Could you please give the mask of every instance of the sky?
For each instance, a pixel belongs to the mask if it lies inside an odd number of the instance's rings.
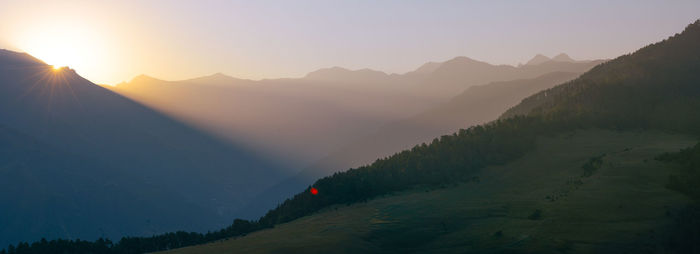
[[[464,56],[496,64],[516,64],[525,62],[538,53],[551,56],[564,52],[576,59],[592,59],[613,58],[680,32],[688,24],[700,18],[700,0],[653,1],[639,0],[531,1],[363,0],[288,0],[270,1],[200,0],[194,1],[150,0],[106,0],[74,1],[0,0],[0,48],[26,52],[52,65],[69,66],[88,79],[99,84],[116,84],[144,74],[167,80],[178,80],[219,73],[250,79],[300,77],[319,68],[339,66],[351,69],[371,68],[389,73],[405,73],[429,61],[445,61],[457,56]]]

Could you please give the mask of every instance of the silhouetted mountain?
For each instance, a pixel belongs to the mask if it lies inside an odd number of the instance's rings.
[[[566,54],[564,53],[560,53],[552,58],[539,54],[538,54],[526,63],[525,65],[538,65],[549,62],[562,62],[573,63],[580,62],[584,63],[588,61],[577,61],[571,58]]]
[[[129,235],[145,235],[180,229],[201,231],[222,226],[229,222],[237,209],[263,186],[269,185],[286,174],[281,168],[240,147],[219,141],[86,80],[67,67],[57,70],[26,54],[2,50],[0,55],[0,174],[3,188],[0,203],[0,244],[56,237],[90,239],[106,236],[114,238]]]
[[[497,81],[507,81],[519,79],[530,79],[548,73],[561,71],[562,72],[583,72],[604,61],[600,60],[581,62],[569,62],[547,61],[534,65],[524,65],[516,67],[508,65],[494,65],[464,57],[458,57],[443,63],[428,77],[416,88],[417,92],[422,94],[427,97],[432,96],[438,98],[450,98],[455,95],[474,85],[480,85]]]
[[[177,118],[206,129],[223,137],[245,143],[259,151],[285,158],[290,166],[304,167],[355,138],[367,134],[385,123],[422,111],[436,102],[428,100],[416,100],[412,97],[386,84],[308,79],[282,79],[253,81],[241,80],[229,77],[206,77],[181,81],[164,81],[140,76],[127,83],[120,84],[113,90]]]
[[[426,63],[414,71],[402,75],[385,73],[367,69],[353,71],[338,67],[323,69],[312,72],[300,79],[281,79],[254,81],[237,79],[223,75],[212,76],[174,82],[139,78],[118,85],[116,91],[169,114],[235,140],[246,139],[250,145],[279,154],[287,154],[300,165],[318,159],[330,150],[336,149],[358,136],[364,135],[384,124],[413,115],[444,102],[473,85],[485,84],[490,82],[532,78],[551,72],[583,72],[601,61],[569,63],[549,61],[535,66],[521,66],[493,65],[464,57],[458,57],[442,63]],[[302,143],[307,147],[302,154],[288,154],[289,147],[297,147]],[[329,124],[337,128],[330,139],[322,134],[328,129],[322,126]],[[268,129],[284,124],[289,135]],[[271,143],[269,133],[281,134]],[[323,119],[322,123],[309,122],[317,119]],[[255,115],[245,111],[257,110]],[[216,83],[221,91],[212,88]],[[324,138],[315,143],[314,138]],[[280,107],[271,105],[285,105]]]
[[[424,64],[417,69],[406,74],[421,74],[426,75],[431,74],[436,70],[442,65],[442,63],[430,62]]]
[[[372,84],[376,83],[389,82],[389,75],[383,72],[367,69],[362,69],[353,71],[339,67],[334,67],[330,68],[327,68],[308,73],[304,78],[306,79],[320,81],[328,81],[344,83],[368,83]]]
[[[246,79],[240,79],[229,76],[222,73],[216,73],[211,75],[192,79],[184,80],[184,82],[192,83],[196,84],[219,85],[225,86],[238,85],[238,86],[245,85],[251,85],[255,84],[255,81]]]
[[[537,55],[527,62],[526,65],[536,65],[549,61],[553,60],[551,59],[550,58],[540,54],[537,54]]]
[[[575,62],[577,61],[573,59],[566,54],[564,53],[560,53],[560,54],[552,58],[552,61],[565,62]]]

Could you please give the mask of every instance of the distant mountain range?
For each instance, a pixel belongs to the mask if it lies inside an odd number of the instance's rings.
[[[337,67],[317,70],[297,79],[280,79],[255,81],[238,79],[221,74],[181,81],[164,81],[142,75],[127,83],[118,84],[113,90],[174,117],[231,140],[256,148],[259,152],[282,158],[292,167],[304,169],[302,173],[279,184],[254,200],[245,216],[256,216],[273,206],[282,199],[309,184],[312,180],[341,170],[366,164],[378,158],[458,129],[496,119],[504,110],[531,94],[577,76],[603,61],[547,61],[539,64],[516,67],[505,65],[493,65],[464,57],[458,57],[442,63],[429,62],[406,74],[389,74],[369,69],[353,70]],[[495,84],[484,89],[475,88],[491,82],[512,82],[508,84]],[[451,98],[463,92],[467,94]]]
[[[566,54],[564,53],[560,53],[562,54],[557,55],[552,58],[550,58],[541,54],[538,54],[526,63],[525,65],[538,65],[549,61],[562,62],[568,62],[572,63],[577,61],[573,59]]]
[[[336,67],[317,70],[297,79],[281,79],[254,81],[238,79],[221,74],[181,81],[165,81],[145,76],[139,76],[126,83],[118,84],[113,90],[170,115],[234,141],[242,142],[263,152],[286,158],[290,165],[305,167],[363,136],[375,132],[383,125],[409,117],[444,103],[471,86],[492,82],[534,78],[552,72],[564,72],[581,73],[602,61],[580,61],[564,62],[548,61],[536,66],[497,66],[463,57],[458,57],[445,62],[429,62],[406,74],[388,74],[370,69],[352,70]]]
[[[411,96],[391,88],[373,83],[349,83],[308,79],[286,79],[255,81],[241,80],[222,75],[214,75],[195,79],[180,81],[165,81],[145,76],[140,76],[127,83],[117,85],[113,90],[160,111],[232,141],[240,142],[260,152],[284,159],[288,165],[298,168],[305,166],[357,136],[375,129],[387,121],[412,114],[432,105],[436,102],[428,100],[411,101]]]
[[[0,184],[3,188],[0,197],[0,245],[40,239],[67,238],[94,239],[101,237],[117,238],[132,235],[148,235],[180,229],[201,231],[220,227],[230,222],[242,204],[262,189],[286,176],[288,170],[276,164],[273,159],[260,156],[243,147],[224,142],[169,118],[120,95],[87,81],[68,68],[56,69],[26,54],[0,50]]]

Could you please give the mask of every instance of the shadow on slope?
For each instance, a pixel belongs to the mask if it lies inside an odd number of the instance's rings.
[[[116,237],[159,233],[179,229],[202,231],[223,226],[228,223],[242,203],[266,186],[278,181],[287,172],[272,161],[268,162],[243,148],[220,141],[153,111],[141,105],[83,79],[72,70],[67,68],[57,70],[26,54],[2,50],[0,54],[0,125],[4,126],[3,136],[11,140],[0,143],[0,150],[7,154],[0,159],[4,176],[5,188],[12,191],[2,196],[2,210],[10,214],[2,217],[3,225],[0,245],[38,239],[43,236],[69,238],[94,239],[101,236]]]

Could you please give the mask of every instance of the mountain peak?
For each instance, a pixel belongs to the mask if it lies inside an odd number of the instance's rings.
[[[432,62],[427,62],[412,72],[412,73],[421,74],[428,74],[432,73],[441,66],[442,63]]]
[[[238,84],[241,82],[246,82],[251,80],[243,79],[241,79],[224,74],[220,72],[218,72],[213,74],[206,76],[195,78],[184,80],[183,81],[195,83],[206,84]]]
[[[465,56],[459,56],[447,61],[450,62],[460,62],[464,63],[468,62],[473,63],[480,63],[482,62]]]
[[[227,75],[220,72],[216,72],[218,73],[215,73],[209,76],[212,77],[227,77],[225,78],[231,77]]]
[[[348,69],[336,66],[328,68],[322,68],[311,72],[306,75],[306,78],[312,78],[319,77],[327,75],[331,75],[341,73],[343,73],[352,72]]]
[[[388,75],[387,73],[366,68],[357,70],[351,70],[336,66],[329,68],[324,68],[308,73],[304,78],[308,79],[321,80],[343,80],[360,81],[364,81],[380,79],[386,78]]]
[[[457,68],[457,66],[461,66],[461,68],[463,68],[469,66],[473,67],[482,66],[493,66],[492,64],[467,57],[463,56],[459,56],[440,64],[436,70],[434,71],[439,71],[440,69],[444,69]]]
[[[570,57],[566,54],[565,53],[561,53],[552,58],[553,61],[564,62],[575,62],[575,60]]]
[[[193,79],[191,80],[196,80],[200,79],[205,80],[237,80],[239,79],[222,73],[220,72],[219,72],[206,76],[202,77]]]
[[[536,54],[532,59],[528,61],[525,65],[538,65],[545,62],[552,60],[548,57],[541,54]]]
[[[147,75],[145,74],[140,74],[132,79],[129,83],[136,83],[145,82],[158,81],[162,81],[158,79]]]

